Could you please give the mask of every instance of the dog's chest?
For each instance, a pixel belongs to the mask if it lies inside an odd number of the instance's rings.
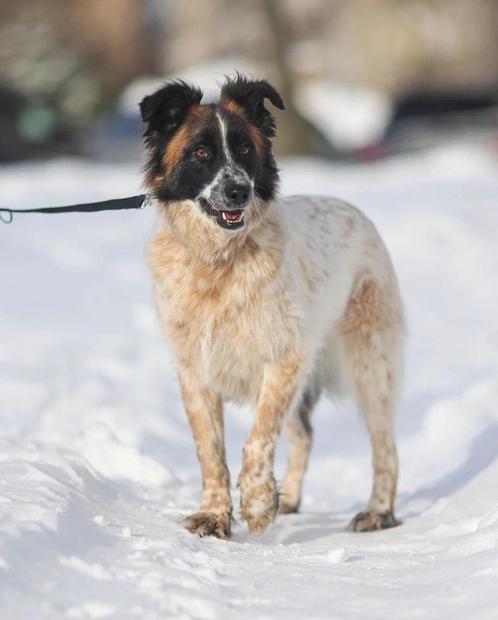
[[[264,269],[253,263],[246,267],[240,265],[220,273],[188,265],[177,265],[176,269],[162,274],[162,284],[158,302],[160,312],[166,320],[169,338],[180,361],[195,368],[200,378],[207,385],[219,391],[225,398],[240,401],[255,401],[261,385],[264,363],[278,359],[289,347],[295,329],[284,292],[279,284],[276,270]]]

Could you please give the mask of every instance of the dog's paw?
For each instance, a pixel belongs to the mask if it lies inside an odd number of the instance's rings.
[[[249,532],[253,534],[259,534],[263,533],[270,523],[274,522],[278,509],[278,495],[275,481],[273,477],[265,481],[255,480],[249,475],[239,477],[239,483],[241,494],[241,516],[243,520],[247,522]]]
[[[191,533],[196,534],[201,537],[210,536],[214,536],[218,538],[226,538],[230,536],[231,517],[227,514],[223,515],[219,515],[209,512],[199,512],[187,517],[184,521],[184,525]]]
[[[363,511],[359,513],[352,519],[347,528],[350,532],[368,532],[395,527],[401,524],[401,521],[396,519],[392,510],[383,512],[367,511]]]

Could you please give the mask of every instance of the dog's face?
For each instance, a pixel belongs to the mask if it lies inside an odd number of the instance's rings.
[[[180,81],[169,83],[141,102],[140,107],[143,119],[146,124],[145,138],[148,151],[146,181],[149,189],[154,196],[167,203],[190,200],[202,214],[223,229],[233,231],[242,229],[246,224],[247,209],[256,197],[265,202],[274,198],[278,183],[278,173],[273,156],[270,138],[275,134],[275,121],[263,103],[268,98],[277,108],[284,109],[281,97],[270,84],[264,81],[252,81],[239,76],[223,85],[219,105],[201,105],[202,94],[199,89]]]

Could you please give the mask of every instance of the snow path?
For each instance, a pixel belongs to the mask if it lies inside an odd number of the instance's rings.
[[[398,512],[404,526],[390,531],[360,535],[343,532],[346,522],[367,500],[371,479],[367,437],[350,404],[321,402],[314,418],[316,438],[301,514],[282,517],[260,538],[251,538],[239,522],[230,541],[195,538],[181,528],[180,520],[198,506],[200,478],[189,430],[181,407],[172,364],[168,361],[153,310],[143,251],[154,220],[153,211],[90,215],[18,216],[13,225],[0,228],[0,619],[106,618],[291,620],[295,618],[492,620],[498,617],[498,262],[498,165],[487,153],[464,145],[373,165],[343,168],[309,160],[283,161],[283,192],[335,194],[358,205],[375,221],[394,258],[407,308],[409,335],[405,390],[398,426],[401,473]],[[138,166],[96,164],[74,160],[0,168],[2,202],[15,207],[66,203],[139,192]],[[251,424],[252,412],[229,406],[226,418],[229,461],[233,480],[238,474],[242,446]],[[285,451],[280,450],[277,472],[281,478]]]

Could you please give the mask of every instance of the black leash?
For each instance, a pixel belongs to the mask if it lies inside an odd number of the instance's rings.
[[[144,208],[150,201],[148,195],[143,194],[134,196],[89,203],[85,203],[65,206],[36,208],[32,209],[18,209],[0,208],[0,219],[3,223],[10,224],[13,220],[13,213],[38,213],[49,214],[73,212],[93,212],[117,210],[137,209]],[[3,216],[7,213],[7,219]]]

